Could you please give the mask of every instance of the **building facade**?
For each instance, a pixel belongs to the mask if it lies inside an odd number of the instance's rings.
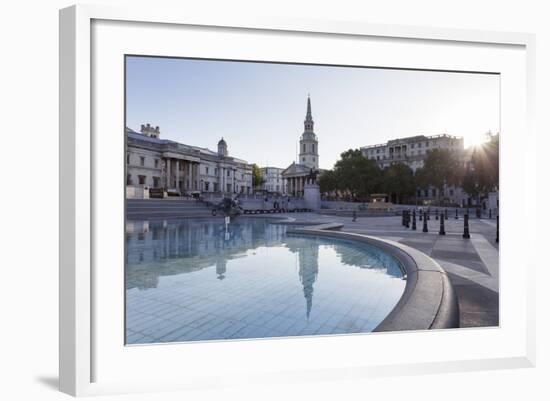
[[[441,134],[441,135],[426,136],[422,135],[391,140],[386,143],[361,147],[362,154],[369,159],[376,160],[381,169],[387,167],[394,163],[400,162],[408,165],[414,172],[418,168],[423,167],[425,157],[430,150],[439,149],[446,149],[455,152],[460,152],[461,156],[464,151],[464,142],[462,137]]]
[[[264,181],[261,188],[265,191],[285,195],[287,194],[286,187],[286,180],[284,179],[282,174],[284,170],[283,168],[273,167],[262,167],[261,170]]]
[[[161,139],[159,127],[153,127],[148,124],[141,126],[140,133],[126,127],[126,171],[127,197],[144,197],[144,193],[150,188],[163,188],[171,193],[188,194],[203,192],[217,192],[229,194],[249,194],[253,192],[252,181],[252,165],[244,160],[229,156],[227,144],[223,137],[218,143],[218,148],[217,152],[204,148],[179,143],[171,140]]]
[[[306,115],[304,122],[304,130],[300,138],[299,145],[299,150],[298,163],[294,162],[283,171],[282,175],[286,182],[286,193],[295,196],[303,196],[304,192],[304,188],[307,183],[315,181],[308,177],[313,172],[319,172],[318,140],[314,130],[314,122],[312,117],[310,97],[308,95]]]
[[[368,159],[375,160],[380,168],[385,168],[394,163],[403,163],[409,167],[414,171],[424,166],[424,161],[429,151],[439,149],[451,151],[458,156],[461,163],[467,163],[468,151],[464,149],[464,141],[462,137],[441,134],[429,136],[421,135],[391,140],[386,143],[361,147],[362,154]],[[470,205],[472,201],[462,188],[450,186],[446,186],[441,192],[438,188],[416,189],[415,199],[428,204],[437,200],[442,199],[449,203],[464,206]]]

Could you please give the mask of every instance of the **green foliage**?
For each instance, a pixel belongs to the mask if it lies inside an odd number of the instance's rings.
[[[446,149],[435,149],[428,152],[424,164],[424,179],[428,184],[441,190],[443,189],[445,185],[456,185],[460,183],[461,174],[460,173],[461,170],[459,161],[456,153]]]
[[[398,203],[401,201],[403,196],[413,195],[416,188],[412,169],[403,163],[394,163],[383,170],[382,190],[389,195],[395,194]]]
[[[471,195],[476,196],[482,193],[498,189],[499,143],[498,136],[492,137],[490,141],[475,148],[472,154],[471,162],[465,167],[459,158],[460,153],[445,149],[435,149],[428,152],[424,161],[424,166],[413,171],[405,163],[396,163],[382,170],[378,166],[376,161],[364,157],[359,149],[350,149],[343,153],[335,165],[333,170],[325,171],[319,178],[321,192],[325,194],[334,193],[341,198],[349,198],[362,201],[367,200],[370,194],[378,192],[386,193],[401,203],[405,198],[415,194],[416,189],[428,189],[432,187],[439,189],[439,195],[446,186],[460,186]]]
[[[481,194],[497,190],[499,186],[499,139],[498,135],[490,138],[488,142],[478,145],[474,147],[469,165],[467,165],[463,173],[462,188],[472,196],[477,196]]]
[[[321,191],[324,193],[335,191],[340,194],[355,200],[367,200],[369,195],[374,192],[380,187],[381,175],[381,171],[374,160],[370,160],[364,157],[359,149],[351,149],[341,154],[341,159],[335,164],[334,169],[323,173],[319,180]]]
[[[252,164],[252,179],[253,187],[256,189],[260,187],[265,181],[261,170],[256,164]]]

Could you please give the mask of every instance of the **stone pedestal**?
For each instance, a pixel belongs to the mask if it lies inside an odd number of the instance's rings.
[[[319,185],[315,184],[305,184],[304,189],[304,199],[306,208],[311,209],[314,211],[319,211],[321,207],[321,202]]]

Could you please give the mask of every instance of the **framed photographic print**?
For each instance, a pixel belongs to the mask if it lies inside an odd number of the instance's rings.
[[[76,6],[60,11],[60,200],[60,388],[73,395],[178,389],[195,389],[255,382],[283,383],[295,380],[331,380],[353,373],[354,377],[529,366],[534,363],[532,247],[524,232],[535,208],[524,194],[533,192],[532,159],[526,145],[532,141],[533,37],[529,35],[336,22],[267,19],[239,20],[91,6]]]

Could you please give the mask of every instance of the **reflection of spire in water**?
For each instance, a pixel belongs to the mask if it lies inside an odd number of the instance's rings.
[[[225,278],[226,268],[227,264],[227,260],[225,259],[220,259],[216,261],[216,269],[217,279],[222,280]]]
[[[299,258],[299,275],[300,281],[303,287],[304,296],[306,299],[306,317],[309,319],[312,307],[313,291],[314,291],[313,286],[316,280],[318,272],[318,244],[312,244],[312,245],[298,250]]]

